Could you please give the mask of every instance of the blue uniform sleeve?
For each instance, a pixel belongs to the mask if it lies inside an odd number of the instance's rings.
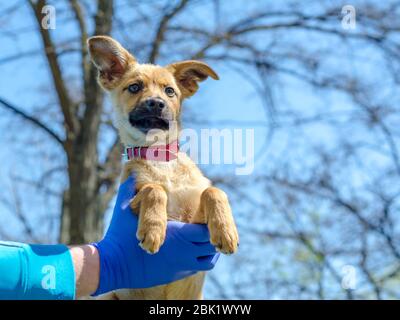
[[[0,299],[39,300],[67,300],[75,298],[75,274],[71,256],[68,248],[64,245],[34,245],[12,242],[0,242]]]

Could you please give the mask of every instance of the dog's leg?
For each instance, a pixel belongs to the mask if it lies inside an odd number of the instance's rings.
[[[160,185],[154,184],[147,184],[141,187],[131,203],[131,207],[134,212],[139,213],[138,229],[136,234],[137,238],[140,242],[140,246],[149,253],[153,254],[157,252],[165,240],[167,220],[167,195],[164,189]]]
[[[221,252],[225,254],[233,254],[237,249],[239,239],[237,230],[228,200],[227,195],[220,189],[213,187],[209,187],[203,191],[201,197],[199,210],[191,222],[198,223],[207,223],[209,230],[211,243]]]

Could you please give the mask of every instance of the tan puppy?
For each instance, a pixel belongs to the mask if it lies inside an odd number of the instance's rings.
[[[185,61],[171,64],[164,67],[148,64],[139,64],[133,56],[116,41],[107,36],[98,36],[88,39],[88,45],[92,60],[99,71],[99,84],[111,94],[117,117],[117,125],[122,142],[126,146],[164,146],[177,138],[180,128],[181,102],[192,95],[198,90],[198,83],[210,77],[218,79],[217,74],[205,63],[198,61]],[[165,238],[167,219],[195,223],[207,223],[210,232],[211,242],[221,253],[232,254],[238,249],[238,235],[226,194],[218,188],[212,187],[210,181],[204,177],[196,165],[186,154],[180,152],[171,161],[157,161],[136,157],[126,163],[122,177],[124,181],[132,172],[136,178],[136,187],[137,193],[131,204],[133,211],[139,215],[137,237],[142,248],[150,253],[157,253]],[[121,290],[106,295],[106,298],[125,299],[201,299],[204,279],[204,273],[199,273],[188,278],[165,285],[142,290]]]

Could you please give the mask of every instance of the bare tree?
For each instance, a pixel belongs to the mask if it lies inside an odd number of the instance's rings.
[[[120,144],[111,126],[110,108],[96,81],[96,72],[87,58],[86,40],[90,35],[111,34],[123,42],[140,60],[161,64],[180,59],[203,59],[235,73],[254,88],[262,106],[261,120],[247,122],[228,118],[223,121],[187,116],[187,125],[250,126],[262,128],[264,136],[259,136],[256,169],[250,178],[225,174],[212,176],[213,180],[227,190],[238,218],[242,249],[232,263],[232,277],[228,282],[214,276],[210,278],[210,290],[215,297],[244,298],[399,298],[400,260],[399,220],[400,198],[399,113],[398,96],[400,44],[398,38],[400,1],[352,1],[357,13],[356,30],[342,28],[342,3],[338,1],[281,2],[207,1],[186,0],[170,1],[89,1],[79,0],[48,2],[57,7],[58,28],[72,24],[75,31],[69,38],[41,27],[45,0],[30,1],[29,7],[43,46],[0,57],[0,64],[11,63],[26,57],[44,56],[51,75],[49,96],[56,97],[53,112],[63,115],[56,126],[49,126],[40,110],[27,110],[0,96],[0,106],[44,133],[50,143],[60,150],[65,157],[35,181],[24,181],[47,195],[54,193],[60,200],[60,242],[79,243],[100,239],[103,229],[104,215],[114,195],[120,170]],[[15,192],[14,202],[6,205],[17,211],[26,233],[37,238],[22,210],[17,210],[20,199]],[[347,288],[343,283],[343,265],[351,266],[357,275],[357,288]],[[61,195],[48,188],[55,182],[54,171],[63,173],[67,182]],[[308,92],[317,102],[286,96],[297,89]],[[18,40],[25,32],[11,31],[1,26],[0,35]],[[0,25],[3,16],[16,14],[16,6],[7,6],[0,14]],[[65,57],[74,55],[73,68],[76,72],[71,77]],[[104,144],[103,130],[108,130],[114,139]]]

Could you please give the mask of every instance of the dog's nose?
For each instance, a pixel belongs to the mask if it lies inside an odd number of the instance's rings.
[[[165,102],[162,99],[158,98],[150,98],[145,101],[146,106],[151,110],[154,109],[162,110],[165,106]]]

